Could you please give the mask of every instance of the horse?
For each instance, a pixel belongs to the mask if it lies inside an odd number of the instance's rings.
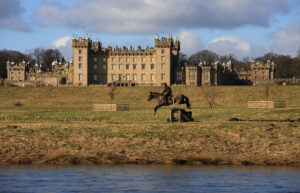
[[[167,102],[163,100],[163,95],[157,92],[150,92],[148,99],[148,102],[152,100],[153,98],[157,99],[158,103],[158,104],[155,108],[153,112],[153,116],[154,114],[155,116],[157,109],[163,106],[168,106],[173,104],[177,102],[179,104],[186,104],[187,108],[190,109],[191,105],[189,102],[189,98],[182,94],[173,95],[171,96],[171,100],[167,101]]]

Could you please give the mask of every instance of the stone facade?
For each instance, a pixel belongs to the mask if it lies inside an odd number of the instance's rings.
[[[55,61],[52,64],[52,71],[50,72],[42,72],[40,65],[36,64],[34,68],[33,69],[29,69],[29,72],[26,72],[26,68],[29,64],[24,61],[19,63],[11,62],[8,61],[6,65],[7,69],[7,78],[6,82],[8,85],[21,86],[55,86],[67,84],[72,84],[73,80],[72,79],[72,64],[68,63],[62,64]]]
[[[155,48],[149,47],[143,49],[139,46],[137,49],[124,47],[122,48],[114,48],[110,47],[106,48],[102,48],[102,43],[97,41],[93,43],[91,39],[83,39],[81,38],[72,40],[73,54],[73,85],[78,86],[86,86],[96,84],[106,84],[135,85],[160,85],[165,82],[169,85],[175,83],[175,69],[179,64],[179,58],[180,44],[179,40],[174,41],[173,37],[159,39],[157,36],[155,39]]]

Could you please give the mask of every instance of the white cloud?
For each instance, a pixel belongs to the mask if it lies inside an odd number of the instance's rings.
[[[251,47],[250,43],[246,40],[236,36],[221,36],[223,37],[218,37],[213,39],[207,46],[207,49],[209,49],[215,52],[220,55],[224,55],[233,54],[239,58],[240,59],[247,56],[251,56]]]
[[[63,36],[58,38],[53,41],[51,47],[58,49],[62,54],[66,60],[68,60],[72,59],[73,52],[72,47],[72,37],[70,36]]]
[[[192,32],[181,32],[179,36],[179,37],[181,44],[181,52],[189,55],[194,53],[200,50],[204,47],[204,45],[199,35]]]
[[[230,29],[247,25],[268,26],[271,19],[277,14],[287,14],[289,10],[286,0],[200,0],[125,0],[90,0],[88,1],[81,0],[63,6],[58,4],[44,5],[38,9],[37,14],[40,19],[41,26],[65,26],[79,29],[84,25],[90,32],[114,34],[147,34],[176,32],[181,29],[209,28],[226,29]]]
[[[295,56],[297,52],[297,51],[300,47],[300,23],[296,23],[282,30],[275,35],[274,40],[274,44],[272,47],[272,49],[276,52],[283,54],[287,54],[293,56]]]
[[[61,37],[53,41],[52,45],[57,48],[64,46],[68,45],[66,44],[73,38],[70,36],[63,36],[65,37]]]

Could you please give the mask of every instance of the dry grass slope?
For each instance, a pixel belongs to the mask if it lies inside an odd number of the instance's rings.
[[[92,104],[99,103],[109,103],[108,88],[102,87],[30,88],[10,88],[0,87],[0,164],[123,164],[140,163],[151,164],[155,163],[174,164],[235,164],[284,165],[300,165],[300,122],[271,122],[253,121],[229,122],[229,118],[235,117],[245,120],[295,120],[300,118],[300,87],[294,86],[281,87],[277,86],[271,88],[269,100],[283,100],[287,102],[289,108],[281,109],[247,109],[247,100],[265,100],[264,87],[212,87],[206,89],[218,89],[222,94],[222,98],[217,98],[217,105],[211,110],[202,95],[201,88],[187,87],[172,87],[174,93],[183,93],[190,98],[195,123],[171,123],[166,122],[171,107],[164,107],[160,109],[155,117],[151,114],[156,101],[147,102],[147,98],[150,91],[162,91],[160,87],[117,88],[113,103],[130,104],[130,111],[124,112],[92,112]],[[23,105],[14,105],[18,103]]]

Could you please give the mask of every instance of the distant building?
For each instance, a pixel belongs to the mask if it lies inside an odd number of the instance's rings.
[[[19,86],[56,86],[66,84],[72,84],[72,63],[66,63],[62,64],[55,61],[52,64],[52,71],[50,72],[42,72],[40,64],[39,66],[37,63],[33,69],[29,69],[29,72],[26,72],[26,68],[29,64],[24,61],[17,63],[8,61],[6,64],[7,70],[7,77],[6,84],[10,85]]]

